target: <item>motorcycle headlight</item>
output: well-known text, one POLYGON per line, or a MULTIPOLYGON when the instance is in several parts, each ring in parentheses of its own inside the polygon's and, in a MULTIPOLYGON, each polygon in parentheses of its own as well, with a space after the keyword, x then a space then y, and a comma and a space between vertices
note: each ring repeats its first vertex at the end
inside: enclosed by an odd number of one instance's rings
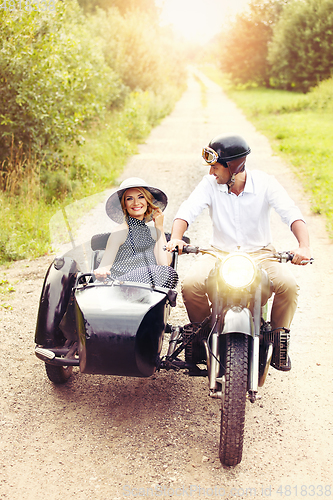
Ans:
POLYGON ((252 284, 256 276, 256 266, 254 262, 248 255, 242 254, 229 254, 222 263, 220 269, 220 275, 224 282, 229 286, 233 288, 243 288, 247 287, 252 284))

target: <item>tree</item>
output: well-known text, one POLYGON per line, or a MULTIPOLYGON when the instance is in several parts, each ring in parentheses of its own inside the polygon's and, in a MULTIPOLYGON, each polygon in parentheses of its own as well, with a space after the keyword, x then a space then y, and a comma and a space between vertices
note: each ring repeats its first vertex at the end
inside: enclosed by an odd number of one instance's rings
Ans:
POLYGON ((169 83, 173 85, 182 84, 185 78, 184 64, 176 64, 179 58, 174 41, 169 31, 160 27, 146 12, 137 10, 128 11, 122 16, 117 8, 112 8, 105 12, 99 8, 89 19, 90 24, 96 36, 99 36, 103 43, 105 58, 108 64, 130 90, 151 90, 158 94, 162 87, 169 83))
POLYGON ((285 9, 279 21, 275 27, 273 37, 269 49, 268 59, 272 67, 271 72, 275 85, 281 88, 290 89, 306 92, 321 81, 330 77, 333 69, 333 0, 293 0, 285 9))
POLYGON ((17 150, 37 156, 57 151, 63 142, 77 140, 81 132, 82 125, 102 112, 120 97, 123 86, 118 77, 106 63, 101 46, 92 38, 88 24, 75 2, 70 2, 66 5, 61 2, 52 16, 48 13, 12 13, 9 17, 6 11, 0 11, 0 165, 17 150))
POLYGON ((229 74, 234 83, 255 83, 261 85, 269 86, 270 66, 267 60, 268 44, 272 37, 273 33, 273 28, 284 6, 288 0, 252 0, 249 5, 247 10, 237 15, 235 21, 227 32, 222 34, 220 40, 220 47, 221 53, 220 64, 223 71, 229 74))

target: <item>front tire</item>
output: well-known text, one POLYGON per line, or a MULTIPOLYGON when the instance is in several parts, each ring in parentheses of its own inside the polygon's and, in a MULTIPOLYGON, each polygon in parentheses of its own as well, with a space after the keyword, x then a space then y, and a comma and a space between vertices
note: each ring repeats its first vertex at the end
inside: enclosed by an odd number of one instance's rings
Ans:
POLYGON ((225 368, 224 376, 225 380, 224 393, 222 397, 222 408, 219 455, 222 464, 230 466, 234 466, 241 462, 242 457, 245 417, 245 412, 248 374, 248 336, 240 334, 228 334, 226 337, 225 355, 221 357, 222 364, 225 368))
POLYGON ((72 366, 60 366, 52 365, 48 363, 45 363, 45 367, 47 375, 50 381, 54 383, 55 384, 61 384, 66 383, 69 378, 70 378, 72 374, 73 368, 72 366))

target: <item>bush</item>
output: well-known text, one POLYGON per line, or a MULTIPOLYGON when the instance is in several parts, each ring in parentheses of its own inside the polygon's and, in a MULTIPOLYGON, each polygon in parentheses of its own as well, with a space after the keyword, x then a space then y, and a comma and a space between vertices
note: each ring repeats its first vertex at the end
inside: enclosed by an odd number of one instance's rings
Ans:
MULTIPOLYGON (((115 8, 107 13, 101 11, 85 16, 75 0, 57 3, 57 11, 52 13, 9 11, 0 9, 0 262, 40 256, 49 250, 48 221, 58 206, 102 190, 113 184, 127 160, 156 124, 169 113, 183 90, 186 82, 185 66, 168 31, 160 28, 150 15, 125 8, 136 0, 122 2, 124 16, 115 8)), ((140 0, 140 5, 149 5, 151 0, 140 0)))
POLYGON ((95 15, 89 17, 89 23, 95 34, 101 38, 104 48, 105 58, 108 64, 120 77, 124 84, 132 90, 151 90, 157 93, 161 92, 166 85, 178 86, 183 89, 186 78, 185 65, 181 54, 169 32, 161 29, 154 18, 146 12, 138 10, 127 11, 122 16, 117 8, 108 9, 107 15, 104 10, 98 9, 95 15))
POLYGON ((31 152, 39 157, 44 157, 58 149, 61 143, 80 140, 80 130, 83 124, 90 120, 97 114, 103 114, 121 95, 122 85, 115 73, 106 65, 101 48, 92 37, 85 18, 74 1, 67 3, 59 2, 55 14, 34 12, 29 14, 18 11, 12 12, 0 11, 0 107, 1 111, 0 132, 0 164, 4 162, 7 170, 9 166, 6 161, 12 148, 22 147, 25 153, 31 152))
POLYGON ((271 74, 275 86, 286 89, 306 92, 321 81, 330 77, 332 72, 333 32, 333 0, 308 0, 304 1, 294 0, 287 5, 274 29, 274 34, 269 49, 268 59, 272 67, 271 74))

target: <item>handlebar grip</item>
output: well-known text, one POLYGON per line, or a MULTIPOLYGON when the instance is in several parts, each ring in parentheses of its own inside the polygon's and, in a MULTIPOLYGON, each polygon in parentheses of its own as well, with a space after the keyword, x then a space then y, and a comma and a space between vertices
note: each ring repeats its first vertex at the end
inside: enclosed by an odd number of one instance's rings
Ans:
MULTIPOLYGON (((308 260, 303 260, 302 259, 301 264, 311 264, 315 261, 313 260, 315 259, 311 258, 308 260)), ((289 252, 287 252, 288 256, 287 261, 291 261, 293 258, 294 256, 295 255, 289 252)))
MULTIPOLYGON (((284 262, 285 263, 293 260, 294 256, 294 254, 288 251, 286 252, 282 252, 275 255, 277 255, 280 262, 284 262)), ((301 261, 301 264, 312 264, 314 261, 313 257, 308 260, 305 260, 301 261)))
POLYGON ((193 254, 191 253, 198 254, 199 252, 199 247, 197 246, 188 245, 184 245, 183 250, 182 248, 182 253, 185 254, 193 254))

